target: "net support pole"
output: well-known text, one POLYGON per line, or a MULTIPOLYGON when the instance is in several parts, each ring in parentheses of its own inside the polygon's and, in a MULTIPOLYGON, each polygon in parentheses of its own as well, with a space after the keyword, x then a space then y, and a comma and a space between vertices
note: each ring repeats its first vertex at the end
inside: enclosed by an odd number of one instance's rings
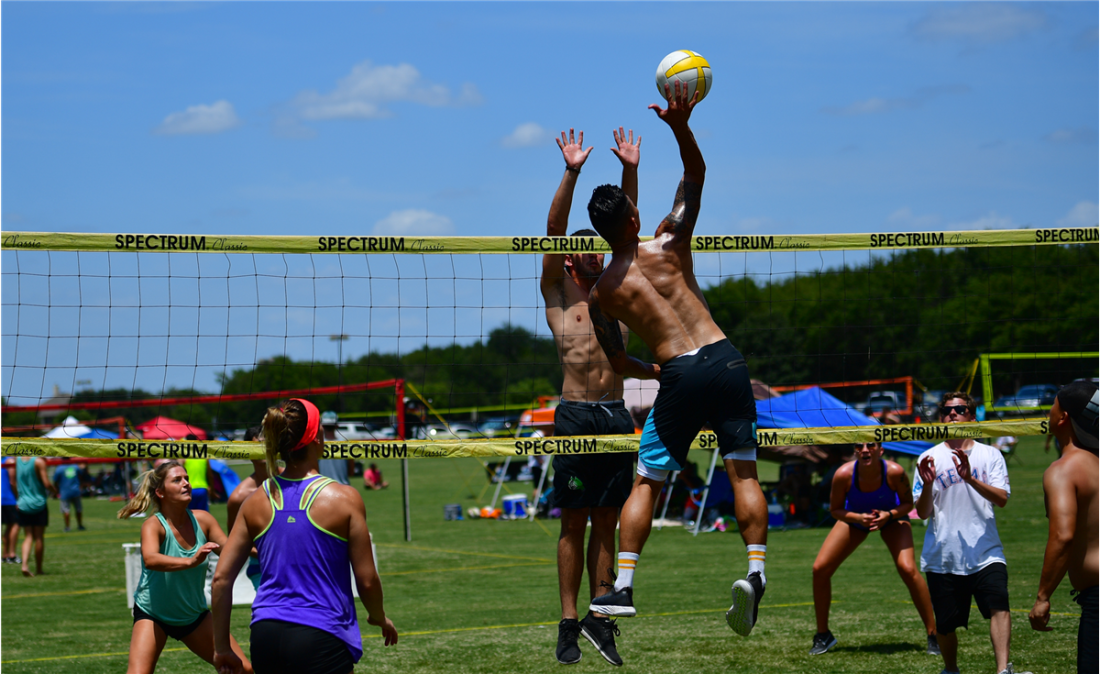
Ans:
POLYGON ((403 496, 404 520, 405 540, 411 543, 411 526, 410 495, 408 465, 408 458, 402 458, 402 476, 403 496))

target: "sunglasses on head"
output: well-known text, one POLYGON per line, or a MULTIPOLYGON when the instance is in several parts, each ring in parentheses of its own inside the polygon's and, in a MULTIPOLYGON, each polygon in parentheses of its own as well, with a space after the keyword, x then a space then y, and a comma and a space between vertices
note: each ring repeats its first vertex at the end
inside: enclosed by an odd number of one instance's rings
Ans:
POLYGON ((964 405, 956 405, 952 406, 946 406, 942 407, 941 412, 941 416, 947 416, 952 411, 961 416, 967 414, 969 410, 968 406, 964 405))

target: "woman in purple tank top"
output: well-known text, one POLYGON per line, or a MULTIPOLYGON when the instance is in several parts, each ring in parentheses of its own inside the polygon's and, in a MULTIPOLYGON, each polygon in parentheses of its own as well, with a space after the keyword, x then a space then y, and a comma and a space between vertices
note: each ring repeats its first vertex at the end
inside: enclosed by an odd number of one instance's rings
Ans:
POLYGON ((363 654, 351 585, 353 578, 371 625, 381 627, 386 646, 397 644, 398 632, 384 613, 382 589, 373 558, 363 502, 357 490, 320 475, 317 468, 324 449, 324 434, 319 432, 321 414, 309 401, 294 398, 280 408, 269 408, 262 426, 270 478, 241 505, 237 521, 222 552, 212 587, 216 666, 222 674, 236 674, 242 671, 240 659, 230 650, 229 629, 233 583, 255 546, 263 573, 252 608, 251 657, 255 673, 349 674, 363 654), (281 475, 276 468, 277 457, 286 465, 281 475))
POLYGON ((855 460, 836 469, 831 486, 830 511, 836 522, 824 541, 813 566, 813 592, 817 628, 810 655, 824 654, 838 643, 828 626, 832 576, 843 562, 874 531, 879 531, 906 586, 924 624, 927 635, 927 653, 940 654, 935 635, 935 624, 929 590, 915 563, 913 538, 908 515, 913 508, 913 498, 907 474, 899 464, 882 458, 883 449, 881 443, 855 444, 855 460))

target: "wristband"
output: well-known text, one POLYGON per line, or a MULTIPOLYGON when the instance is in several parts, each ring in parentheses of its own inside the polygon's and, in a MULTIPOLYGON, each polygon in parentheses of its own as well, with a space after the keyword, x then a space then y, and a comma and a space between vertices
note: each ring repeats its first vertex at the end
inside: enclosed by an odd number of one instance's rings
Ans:
POLYGON ((575 173, 579 175, 581 171, 579 167, 577 168, 566 166, 566 171, 574 172, 575 173))

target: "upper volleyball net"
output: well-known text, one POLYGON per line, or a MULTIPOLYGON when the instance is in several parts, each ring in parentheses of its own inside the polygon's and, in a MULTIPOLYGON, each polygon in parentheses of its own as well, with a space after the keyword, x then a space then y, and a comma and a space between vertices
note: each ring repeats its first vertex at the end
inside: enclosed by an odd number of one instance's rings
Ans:
MULTIPOLYGON (((232 442, 236 431, 258 424, 266 407, 287 394, 309 397, 378 442, 344 442, 347 456, 481 456, 563 451, 633 451, 638 444, 630 438, 576 440, 476 439, 477 431, 461 423, 513 415, 560 391, 561 371, 539 291, 540 255, 549 253, 609 252, 601 239, 584 237, 263 236, 4 232, 3 245, 2 322, 3 452, 61 456, 134 456, 175 451, 214 456, 259 456, 259 449, 232 442), (136 439, 36 438, 71 414, 84 425, 123 418, 130 431, 157 416, 201 428, 208 437, 201 445, 136 439), (432 436, 431 426, 466 428, 432 436)), ((1098 374, 1098 228, 1050 229, 820 235, 694 236, 695 272, 716 322, 748 360, 761 412, 760 445, 822 445, 867 440, 927 440, 1045 433, 1044 403, 1008 398, 1024 385, 1059 385, 1098 374), (962 389, 981 399, 987 414, 981 423, 942 426, 934 414, 939 393, 962 389)), ((628 342, 629 353, 652 360, 636 337, 628 342)), ((705 448, 714 438, 703 432, 696 445, 705 448)))

